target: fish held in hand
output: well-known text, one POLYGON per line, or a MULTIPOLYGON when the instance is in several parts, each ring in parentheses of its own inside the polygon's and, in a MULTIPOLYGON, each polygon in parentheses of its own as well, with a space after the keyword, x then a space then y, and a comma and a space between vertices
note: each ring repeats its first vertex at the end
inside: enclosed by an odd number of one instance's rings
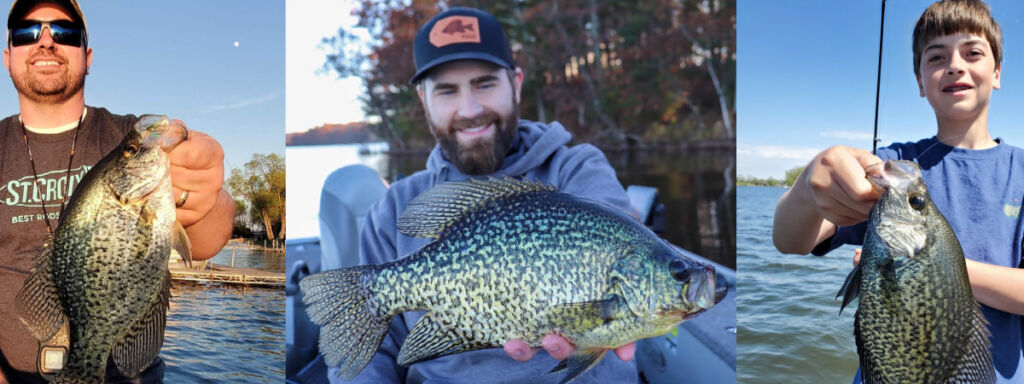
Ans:
POLYGON ((951 227, 932 202, 918 165, 909 161, 887 160, 884 165, 868 167, 868 180, 882 193, 871 212, 860 261, 847 278, 839 294, 844 297, 841 309, 859 296, 859 305, 855 315, 854 331, 864 383, 994 383, 995 377, 986 322, 971 291, 962 249, 951 227))
POLYGON ((120 144, 95 165, 76 188, 53 236, 47 239, 16 300, 19 318, 38 340, 45 342, 63 334, 69 341, 66 363, 53 376, 53 383, 104 383, 109 357, 124 376, 135 377, 152 364, 162 346, 170 286, 168 258, 173 247, 190 262, 189 241, 176 218, 170 179, 170 164, 166 152, 185 139, 183 128, 171 123, 163 116, 143 115, 120 144))
POLYGON ((714 267, 686 257, 622 212, 590 200, 557 191, 554 187, 528 181, 497 178, 440 184, 412 200, 396 225, 404 235, 436 239, 407 257, 392 262, 322 272, 308 277, 300 283, 311 320, 321 326, 320 350, 329 366, 339 366, 343 378, 354 378, 369 362, 383 339, 393 316, 408 311, 429 311, 414 326, 401 348, 397 361, 403 366, 455 353, 503 346, 506 341, 517 338, 536 348, 546 334, 559 333, 577 346, 573 354, 551 372, 567 370, 563 383, 571 380, 597 364, 609 350, 642 338, 661 335, 672 331, 680 322, 708 309, 724 297, 725 287, 717 287, 714 267))

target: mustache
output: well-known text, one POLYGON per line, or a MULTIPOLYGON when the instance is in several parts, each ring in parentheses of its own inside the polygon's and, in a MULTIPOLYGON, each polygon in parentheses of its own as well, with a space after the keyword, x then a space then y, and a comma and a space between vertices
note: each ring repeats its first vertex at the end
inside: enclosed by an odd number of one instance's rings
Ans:
POLYGON ((482 126, 499 121, 499 116, 495 111, 486 110, 476 116, 469 118, 456 119, 452 121, 451 126, 452 130, 464 130, 473 127, 482 126))

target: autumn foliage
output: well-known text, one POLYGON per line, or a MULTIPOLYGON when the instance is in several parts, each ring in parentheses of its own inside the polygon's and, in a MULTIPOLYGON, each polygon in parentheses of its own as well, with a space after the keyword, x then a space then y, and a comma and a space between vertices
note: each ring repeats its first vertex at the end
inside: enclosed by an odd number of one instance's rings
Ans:
POLYGON ((412 48, 417 29, 440 11, 456 5, 480 8, 494 15, 506 29, 517 63, 525 72, 521 117, 530 120, 562 122, 579 140, 614 146, 626 143, 662 144, 704 140, 734 140, 735 136, 736 26, 735 0, 707 1, 666 0, 648 1, 587 0, 521 1, 456 1, 414 0, 410 1, 363 1, 352 12, 360 18, 357 28, 369 32, 369 43, 357 37, 359 31, 340 29, 337 35, 323 39, 329 51, 325 67, 341 76, 360 76, 364 85, 363 104, 368 116, 381 120, 374 126, 377 136, 389 140, 395 148, 432 145, 434 141, 426 127, 423 112, 409 79, 415 71, 412 48))

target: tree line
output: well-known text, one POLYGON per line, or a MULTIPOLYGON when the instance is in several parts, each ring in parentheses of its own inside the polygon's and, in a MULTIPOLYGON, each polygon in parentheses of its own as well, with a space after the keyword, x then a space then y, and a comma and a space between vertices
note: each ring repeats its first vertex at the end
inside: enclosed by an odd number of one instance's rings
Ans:
POLYGON ((322 41, 328 52, 324 69, 343 77, 356 76, 362 78, 364 111, 375 123, 374 132, 397 149, 433 144, 415 88, 407 83, 415 71, 412 46, 419 27, 445 8, 467 6, 485 10, 496 17, 505 29, 517 63, 525 73, 520 116, 536 121, 559 121, 580 140, 617 146, 623 143, 675 143, 700 140, 735 140, 736 0, 657 0, 640 2, 613 0, 566 0, 464 1, 416 0, 405 2, 363 0, 354 12, 359 17, 356 29, 343 29, 322 41), (363 41, 357 28, 369 33, 370 43, 363 41))

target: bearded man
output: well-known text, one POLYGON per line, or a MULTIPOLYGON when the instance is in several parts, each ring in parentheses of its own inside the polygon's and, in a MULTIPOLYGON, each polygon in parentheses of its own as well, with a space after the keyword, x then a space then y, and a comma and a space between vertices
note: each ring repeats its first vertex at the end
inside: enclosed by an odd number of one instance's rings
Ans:
MULTIPOLYGON (((424 108, 428 127, 438 143, 430 154, 425 169, 394 183, 383 198, 372 207, 360 236, 360 259, 362 264, 378 264, 404 257, 428 243, 429 239, 407 237, 396 229, 397 219, 412 199, 439 183, 490 177, 520 177, 553 185, 565 192, 583 196, 631 212, 628 198, 606 158, 596 147, 586 144, 567 146, 572 136, 557 121, 547 124, 519 119, 519 104, 524 74, 514 63, 508 41, 500 25, 494 17, 477 9, 453 8, 436 16, 420 29, 415 40, 414 54, 417 71, 412 80, 424 108)), ((546 375, 548 371, 572 352, 573 346, 559 335, 548 335, 542 342, 546 357, 536 356, 540 349, 531 349, 520 339, 505 343, 504 353, 493 348, 450 355, 402 367, 395 362, 400 346, 423 312, 407 312, 395 316, 380 348, 368 366, 350 382, 368 383, 475 382, 558 382, 562 375, 546 375)), ((576 379, 576 383, 637 381, 636 365, 631 361, 636 345, 631 343, 614 351, 621 359, 602 359, 598 365, 576 379)), ((337 374, 338 367, 330 367, 328 378, 333 382, 344 382, 337 374)))

